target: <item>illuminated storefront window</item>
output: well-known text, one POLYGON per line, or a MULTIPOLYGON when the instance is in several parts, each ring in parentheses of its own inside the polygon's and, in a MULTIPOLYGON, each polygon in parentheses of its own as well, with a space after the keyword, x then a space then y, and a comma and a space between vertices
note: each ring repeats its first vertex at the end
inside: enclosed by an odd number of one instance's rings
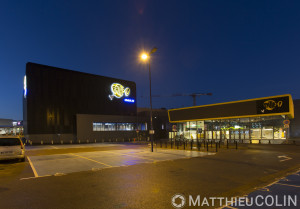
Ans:
POLYGON ((277 116, 246 118, 215 120, 194 121, 190 121, 181 123, 177 123, 177 134, 187 139, 209 139, 222 140, 226 139, 239 140, 258 140, 269 139, 267 140, 276 139, 286 139, 286 130, 284 127, 283 121, 285 120, 285 116, 277 116))

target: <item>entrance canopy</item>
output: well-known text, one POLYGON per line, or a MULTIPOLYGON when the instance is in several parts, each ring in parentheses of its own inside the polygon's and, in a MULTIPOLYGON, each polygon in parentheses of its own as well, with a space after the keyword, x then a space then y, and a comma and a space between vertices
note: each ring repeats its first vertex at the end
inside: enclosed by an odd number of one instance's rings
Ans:
POLYGON ((236 118, 246 118, 264 116, 286 115, 289 118, 294 118, 294 107, 292 98, 290 94, 283 95, 275 96, 253 99, 244 100, 222 103, 207 105, 190 107, 174 109, 170 109, 168 112, 170 122, 175 123, 188 121, 211 120, 225 119, 236 118))

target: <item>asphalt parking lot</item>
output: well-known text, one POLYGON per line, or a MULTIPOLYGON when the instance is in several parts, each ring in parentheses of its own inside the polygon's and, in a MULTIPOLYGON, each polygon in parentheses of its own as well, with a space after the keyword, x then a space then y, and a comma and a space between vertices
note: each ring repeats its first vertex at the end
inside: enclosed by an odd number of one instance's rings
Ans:
MULTIPOLYGON (((184 150, 155 148, 153 154, 147 145, 139 145, 130 143, 120 144, 108 144, 63 145, 27 147, 27 156, 30 161, 22 162, 12 162, 0 163, 0 198, 1 208, 26 208, 35 209, 69 208, 80 209, 85 208, 90 209, 115 208, 142 209, 155 208, 159 209, 174 208, 171 204, 172 197, 178 193, 182 194, 186 197, 200 195, 204 197, 230 197, 261 194, 266 195, 273 192, 280 194, 300 194, 299 186, 298 171, 300 167, 300 146, 290 145, 250 145, 237 150, 233 148, 229 149, 221 148, 217 153, 211 154, 203 148, 201 152, 184 150)), ((224 208, 239 208, 233 205, 224 208)), ((186 205, 185 208, 196 208, 186 205)))
MULTIPOLYGON (((154 151, 156 152, 151 153, 149 149, 143 147, 138 149, 128 149, 105 151, 82 152, 78 153, 56 154, 49 155, 27 156, 29 162, 33 171, 35 177, 47 176, 54 175, 62 175, 70 173, 84 171, 93 170, 97 170, 114 167, 124 166, 128 166, 143 163, 155 163, 161 161, 173 160, 186 158, 207 156, 208 155, 212 155, 215 153, 205 152, 190 151, 178 150, 173 150, 161 149, 154 151)), ((67 149, 71 147, 67 145, 59 148, 67 149)), ((105 144, 103 147, 114 146, 114 145, 105 144)), ((55 146, 51 146, 48 148, 59 149, 55 146)), ((73 147, 71 148, 86 147, 81 145, 82 146, 73 147)), ((43 146, 42 149, 46 149, 43 146)))
MULTIPOLYGON (((279 206, 275 207, 267 207, 270 208, 283 208, 294 209, 299 208, 300 204, 300 169, 299 171, 275 181, 264 187, 262 187, 251 193, 247 195, 245 195, 245 197, 254 199, 259 196, 263 197, 265 200, 267 196, 272 197, 274 197, 275 200, 277 196, 278 198, 277 202, 279 206), (288 202, 288 199, 289 200, 287 196, 291 196, 292 198, 291 199, 295 202, 288 202), (294 204, 296 201, 296 207, 294 204)), ((222 207, 219 209, 243 209, 248 208, 245 203, 240 204, 238 201, 235 202, 227 206, 222 207), (245 206, 240 206, 243 205, 245 206)), ((256 205, 253 203, 256 201, 252 201, 253 205, 250 207, 253 209, 257 209, 262 208, 262 206, 256 205)), ((264 203, 260 199, 259 204, 260 204, 264 203)), ((248 199, 248 204, 252 203, 248 199)))

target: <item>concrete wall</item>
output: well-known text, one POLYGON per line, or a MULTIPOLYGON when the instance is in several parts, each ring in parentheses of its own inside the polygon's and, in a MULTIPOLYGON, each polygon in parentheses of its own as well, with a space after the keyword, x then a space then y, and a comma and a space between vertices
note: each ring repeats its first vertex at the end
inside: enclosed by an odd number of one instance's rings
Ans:
POLYGON ((76 136, 72 134, 59 134, 61 135, 55 134, 34 134, 30 135, 26 135, 24 136, 27 141, 28 144, 65 144, 76 143, 76 136))
POLYGON ((128 123, 136 123, 137 119, 137 117, 133 116, 126 116, 104 115, 93 115, 81 114, 77 114, 76 116, 77 136, 77 140, 83 142, 89 140, 89 142, 94 142, 95 140, 102 141, 126 141, 133 140, 133 138, 137 138, 137 134, 136 131, 93 131, 93 122, 109 122, 116 123, 118 122, 123 123, 121 122, 128 123))

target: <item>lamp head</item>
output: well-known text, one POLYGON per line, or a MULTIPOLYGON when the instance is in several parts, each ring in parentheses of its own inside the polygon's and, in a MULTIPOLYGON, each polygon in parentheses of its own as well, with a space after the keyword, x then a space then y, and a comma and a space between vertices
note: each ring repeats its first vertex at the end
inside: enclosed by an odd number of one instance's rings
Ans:
POLYGON ((146 60, 148 59, 148 55, 145 53, 144 52, 141 56, 141 59, 145 61, 146 60))

